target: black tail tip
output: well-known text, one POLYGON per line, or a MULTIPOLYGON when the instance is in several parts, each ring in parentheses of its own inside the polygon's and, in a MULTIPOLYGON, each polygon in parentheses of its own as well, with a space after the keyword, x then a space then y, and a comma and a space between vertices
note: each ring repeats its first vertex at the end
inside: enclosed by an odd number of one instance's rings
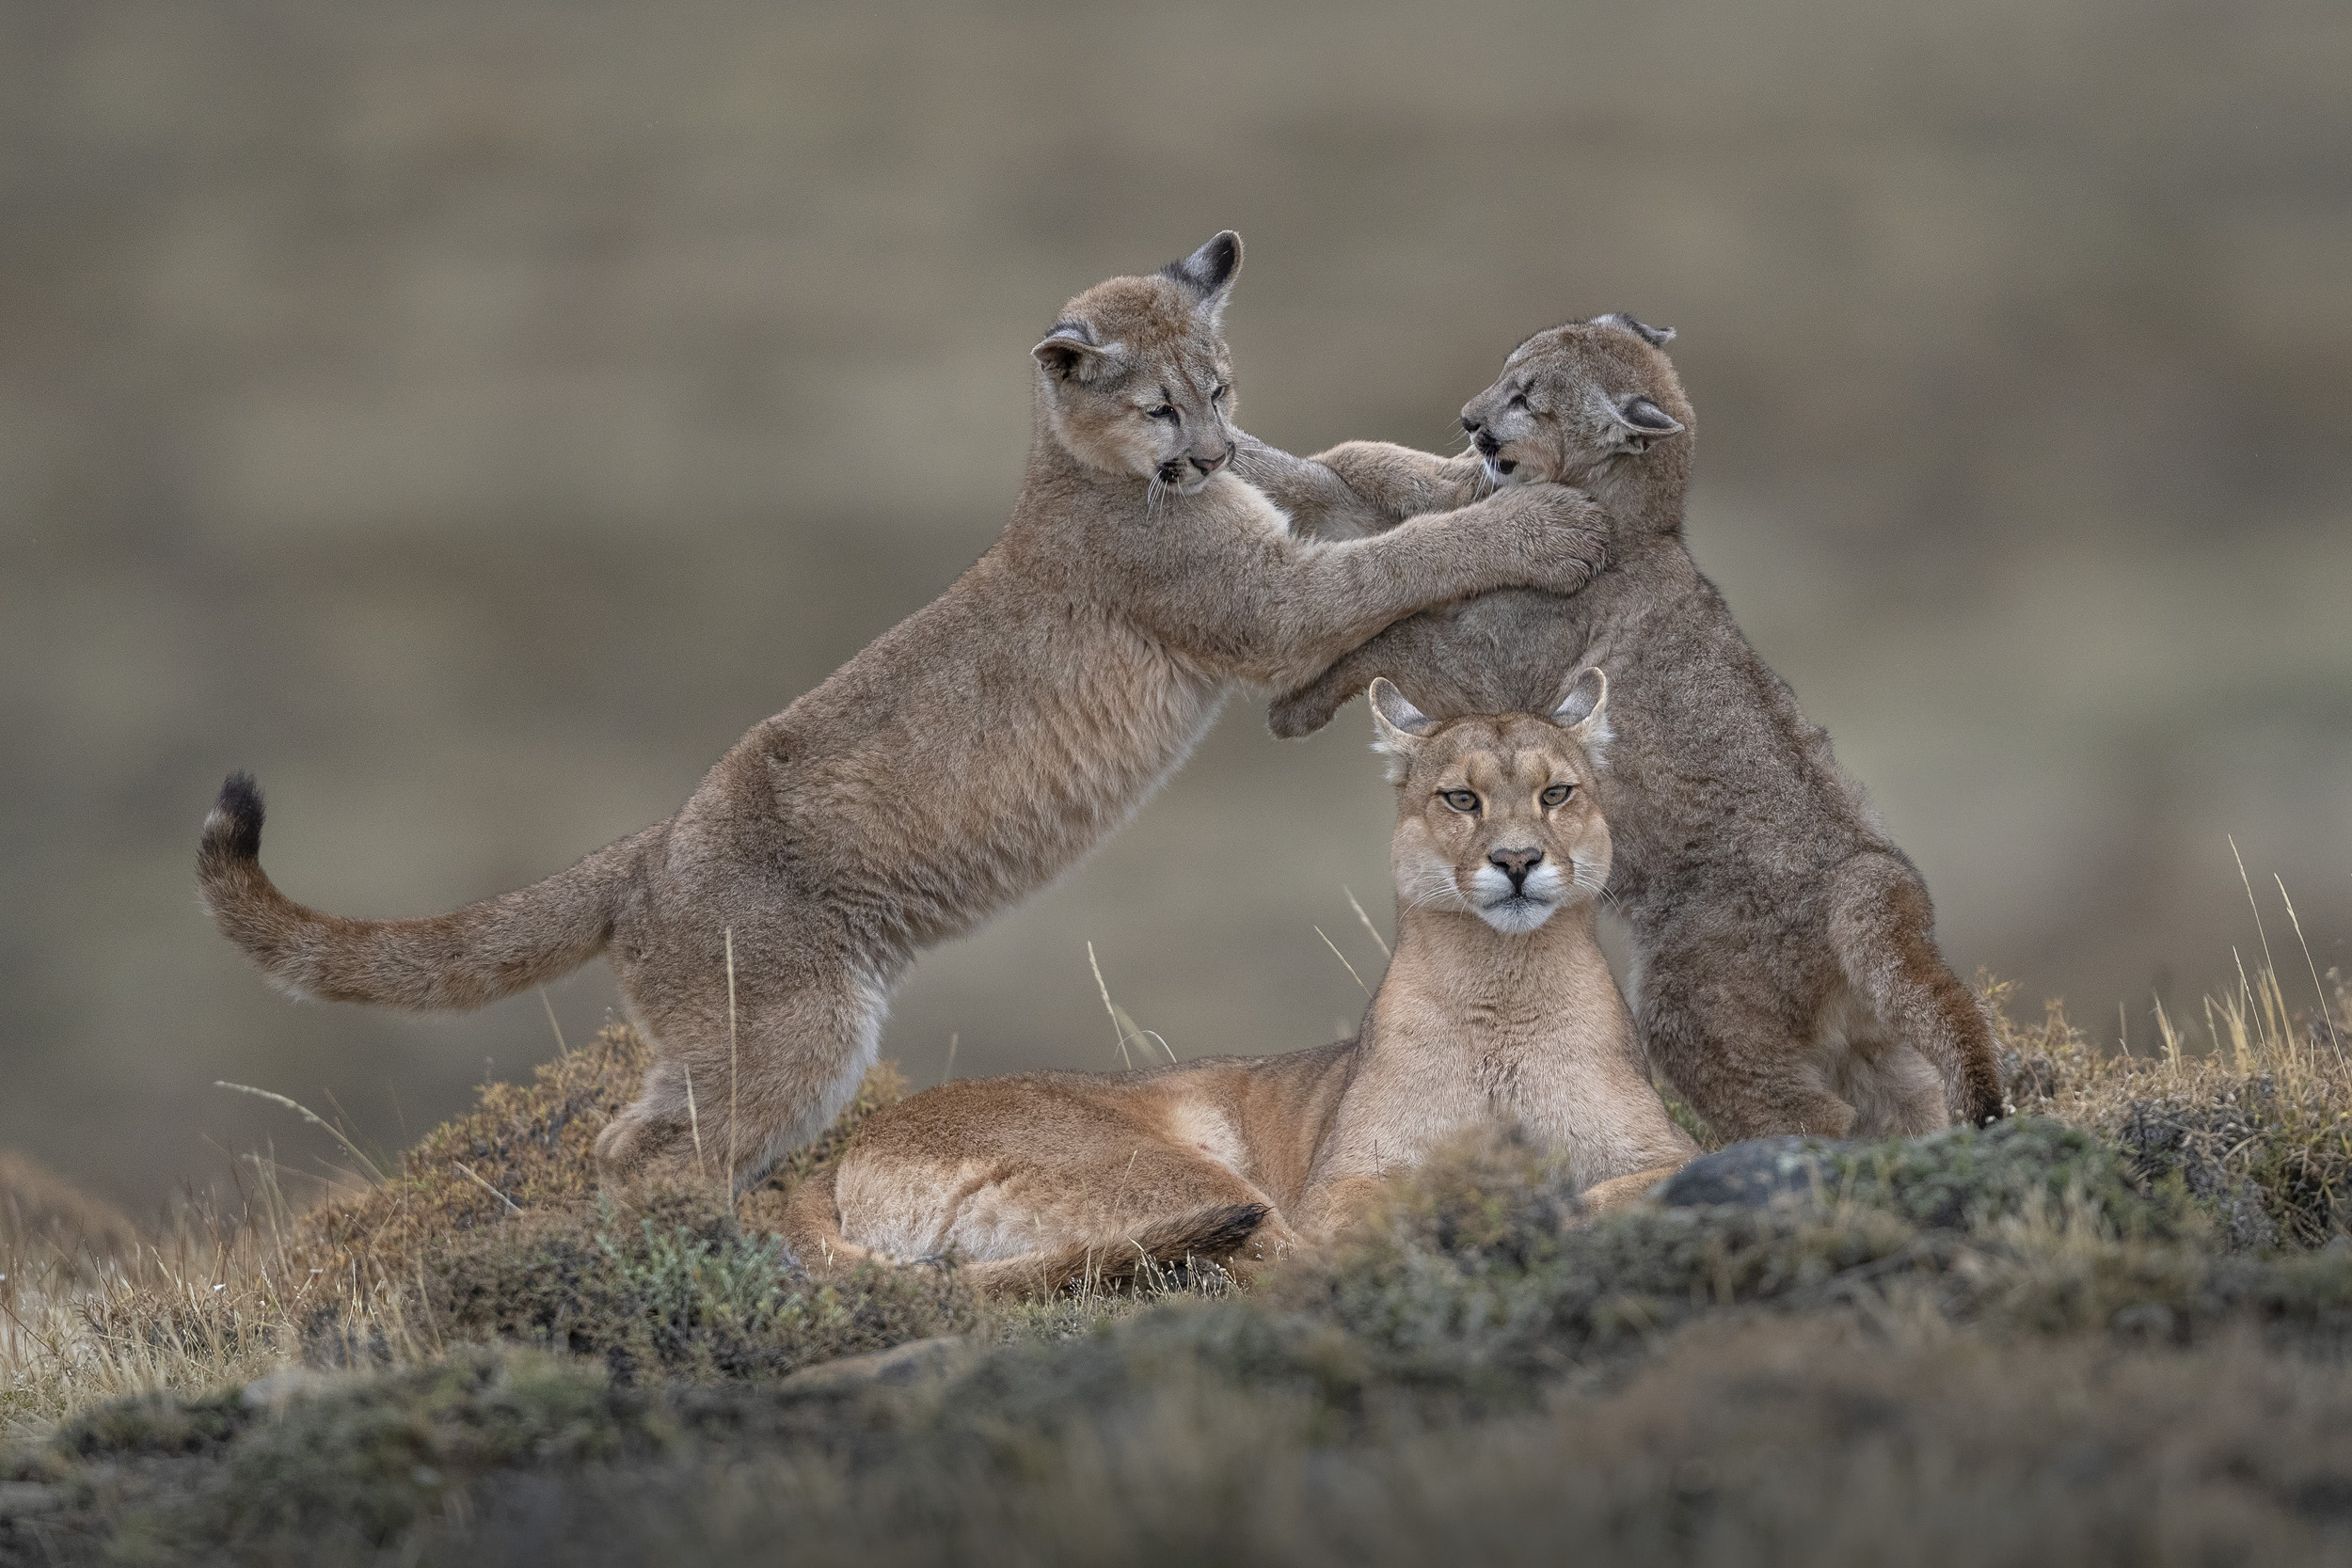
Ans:
POLYGON ((242 770, 227 776, 212 814, 204 828, 204 848, 233 860, 258 860, 264 816, 264 802, 254 776, 242 770))
POLYGON ((1221 1259, 1238 1250, 1251 1239, 1272 1212, 1265 1203, 1244 1203, 1216 1209, 1193 1217, 1184 1227, 1178 1243, 1184 1254, 1209 1259, 1221 1259))

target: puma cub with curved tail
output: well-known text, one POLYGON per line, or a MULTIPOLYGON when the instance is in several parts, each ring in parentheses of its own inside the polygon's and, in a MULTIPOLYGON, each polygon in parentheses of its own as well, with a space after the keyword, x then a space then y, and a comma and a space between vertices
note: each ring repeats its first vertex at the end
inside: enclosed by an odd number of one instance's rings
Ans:
POLYGON ((425 1009, 469 1009, 558 976, 601 952, 614 963, 628 1012, 656 1053, 641 1097, 599 1135, 599 1165, 615 1178, 677 1150, 697 1114, 704 1148, 730 1150, 739 1182, 818 1134, 842 1109, 874 1057, 888 990, 919 949, 958 935, 1053 879, 1125 821, 1186 756, 1237 682, 1295 686, 1397 618, 1448 600, 1513 584, 1572 590, 1591 573, 1595 510, 1573 491, 1535 486, 1346 543, 1295 538, 1268 499, 1232 474, 1232 372, 1219 324, 1242 258, 1230 230, 1154 277, 1113 278, 1076 296, 1034 351, 1035 435, 1020 499, 999 541, 946 592, 734 746, 674 817, 606 847, 548 880, 433 918, 374 922, 323 915, 286 899, 259 865, 262 800, 247 776, 230 778, 203 831, 199 865, 203 898, 219 927, 281 988, 304 996, 425 1009))
MULTIPOLYGON (((1461 411, 1490 483, 1553 482, 1581 487, 1606 508, 1608 566, 1577 594, 1503 592, 1395 625, 1271 707, 1271 727, 1283 736, 1310 734, 1378 674, 1437 716, 1507 710, 1542 699, 1565 673, 1592 663, 1609 670, 1617 698, 1616 739, 1601 790, 1618 848, 1611 899, 1632 927, 1637 1006, 1650 1056, 1721 1135, 1910 1133, 2000 1117, 2004 1100, 1989 1028, 1974 999, 1938 953, 1928 890, 1786 686, 1746 641, 1719 591, 1697 570, 1681 539, 1694 415, 1662 346, 1673 334, 1616 313, 1536 333, 1510 354, 1500 378, 1461 411)), ((1310 477, 1290 478, 1302 528, 1316 521, 1308 495, 1340 506, 1332 530, 1355 536, 1378 496, 1430 506, 1469 491, 1462 462, 1362 442, 1325 453, 1321 494, 1310 477)), ((1253 450, 1244 467, 1287 472, 1301 461, 1253 450)))
POLYGON ((1593 791, 1606 727, 1607 681, 1589 670, 1549 712, 1434 721, 1383 680, 1373 692, 1379 743, 1399 790, 1391 859, 1397 903, 1397 949, 1356 1039, 1267 1058, 1217 1057, 1130 1073, 1039 1072, 943 1085, 863 1121, 836 1164, 804 1180, 788 1198, 786 1235, 804 1263, 956 1256, 976 1286, 993 1294, 1051 1293, 1078 1281, 1126 1278, 1149 1262, 1266 1257, 1340 1230, 1390 1175, 1414 1167, 1436 1145, 1479 1128, 1514 1123, 1559 1148, 1594 1211, 1631 1202, 1696 1152, 1652 1088, 1629 1014, 1596 939, 1594 903, 1610 872, 1611 839, 1593 791))

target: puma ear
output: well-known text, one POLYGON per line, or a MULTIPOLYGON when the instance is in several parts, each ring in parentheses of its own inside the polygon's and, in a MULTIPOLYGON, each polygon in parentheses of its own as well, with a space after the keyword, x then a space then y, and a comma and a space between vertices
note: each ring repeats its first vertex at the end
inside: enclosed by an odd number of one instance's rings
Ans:
POLYGON ((1162 275, 1186 286, 1201 296, 1197 308, 1214 325, 1218 324, 1242 261, 1242 245, 1237 232, 1229 230, 1221 231, 1189 256, 1162 268, 1162 275))
POLYGON ((1675 434, 1684 429, 1682 424, 1647 397, 1636 396, 1621 405, 1617 414, 1624 423, 1646 436, 1661 436, 1675 434))
POLYGON ((1372 683, 1368 694, 1376 734, 1374 750, 1389 758, 1389 776, 1391 783, 1401 783, 1422 741, 1438 727, 1436 721, 1422 712, 1387 677, 1376 677, 1372 683))
POLYGON ((1646 396, 1636 396, 1618 404, 1611 404, 1611 411, 1620 427, 1618 434, 1623 446, 1633 452, 1645 451, 1652 442, 1678 433, 1685 427, 1646 396))
POLYGON ((1629 313, 1618 311, 1594 318, 1594 325, 1609 325, 1634 333, 1654 347, 1661 347, 1677 338, 1674 328, 1649 325, 1633 317, 1629 313))
POLYGON ((1033 347, 1032 356, 1047 372, 1059 380, 1073 380, 1082 384, 1093 381, 1117 362, 1117 345, 1104 346, 1094 343, 1092 329, 1082 322, 1067 320, 1057 323, 1046 338, 1033 347))
POLYGON ((1608 682, 1604 672, 1597 666, 1584 668, 1572 676, 1550 718, 1552 722, 1566 731, 1577 740, 1596 768, 1605 765, 1604 750, 1614 736, 1607 718, 1608 682))

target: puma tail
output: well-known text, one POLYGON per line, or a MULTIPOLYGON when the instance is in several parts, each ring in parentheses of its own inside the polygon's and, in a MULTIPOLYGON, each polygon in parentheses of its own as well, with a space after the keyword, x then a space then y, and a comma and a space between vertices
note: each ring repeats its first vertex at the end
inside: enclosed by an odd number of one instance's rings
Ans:
MULTIPOLYGON (((1271 1212, 1265 1204, 1247 1203, 1209 1208, 1151 1224, 1118 1239, 1067 1244, 1049 1251, 961 1265, 961 1274, 980 1294, 993 1298, 1048 1297, 1080 1287, 1117 1288, 1156 1271, 1188 1262, 1221 1261, 1241 1250, 1271 1212)), ((832 1170, 823 1171, 800 1183, 788 1199, 784 1231, 803 1265, 822 1271, 889 1259, 848 1241, 841 1231, 832 1170)))
POLYGON ((1833 894, 1829 925, 1832 942, 1849 981, 1900 1035, 1938 1069, 1945 1081, 1947 1102, 1963 1125, 1981 1126, 2004 1116, 2003 1087, 1990 1024, 1974 996, 1943 960, 1932 937, 1932 909, 1924 885, 1907 860, 1872 852, 1856 856, 1838 870, 1833 894))
POLYGON ((252 776, 230 774, 202 829, 198 860, 200 897, 217 927, 280 989, 299 997, 437 1011, 469 1010, 564 975, 604 950, 644 850, 660 828, 632 835, 533 885, 429 918, 389 921, 356 920, 324 914, 287 899, 259 864, 263 802, 252 776))
POLYGON ((1213 1207, 1158 1221, 1116 1239, 1066 1246, 1047 1255, 1012 1259, 982 1266, 1018 1272, 1022 1278, 1041 1282, 1053 1292, 1087 1283, 1102 1286, 1124 1285, 1163 1269, 1190 1262, 1221 1261, 1242 1249, 1271 1212, 1266 1204, 1244 1203, 1213 1207))

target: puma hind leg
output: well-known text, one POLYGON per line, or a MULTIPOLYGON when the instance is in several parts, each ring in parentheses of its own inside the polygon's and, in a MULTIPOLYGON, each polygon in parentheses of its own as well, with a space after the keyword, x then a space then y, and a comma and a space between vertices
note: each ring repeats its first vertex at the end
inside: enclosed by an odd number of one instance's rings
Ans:
POLYGON ((738 1193, 756 1182, 781 1157, 820 1136, 850 1103, 876 1059, 886 1005, 881 989, 843 977, 769 994, 739 995, 731 1030, 724 1002, 672 1022, 651 1021, 657 1057, 638 1098, 597 1135, 595 1159, 606 1182, 624 1182, 658 1169, 697 1166, 711 1174, 727 1171, 738 1193))
POLYGON ((1925 886, 1909 862, 1890 853, 1857 854, 1838 869, 1828 932, 1839 964, 1853 989, 1867 999, 1892 1035, 1936 1071, 1950 1114, 1967 1125, 1983 1125, 2004 1115, 2004 1091, 1990 1025, 1973 995, 1946 964, 1934 942, 1932 909, 1925 886))

